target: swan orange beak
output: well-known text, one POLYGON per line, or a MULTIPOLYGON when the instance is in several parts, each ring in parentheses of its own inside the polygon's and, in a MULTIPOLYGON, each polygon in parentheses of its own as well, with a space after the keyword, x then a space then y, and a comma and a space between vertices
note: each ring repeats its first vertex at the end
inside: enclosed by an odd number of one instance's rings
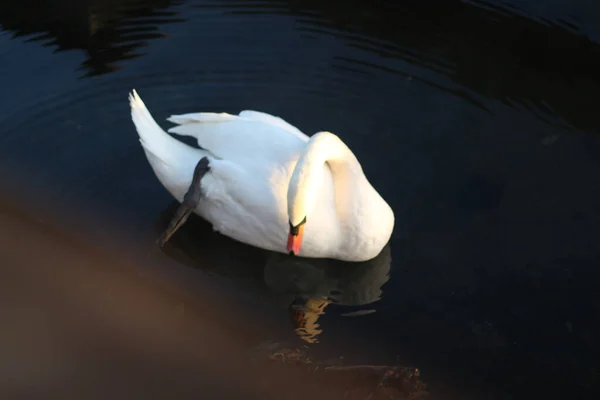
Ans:
POLYGON ((299 226, 291 229, 288 235, 287 248, 287 252, 291 255, 298 255, 300 251, 302 243, 304 228, 304 223, 299 226))

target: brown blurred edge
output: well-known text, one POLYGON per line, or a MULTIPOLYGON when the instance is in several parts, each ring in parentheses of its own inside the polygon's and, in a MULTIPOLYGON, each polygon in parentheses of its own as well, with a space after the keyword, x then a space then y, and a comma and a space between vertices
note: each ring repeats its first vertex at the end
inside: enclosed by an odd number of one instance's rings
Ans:
MULTIPOLYGON (((262 398, 266 399, 311 398, 330 398, 328 385, 319 384, 307 373, 276 367, 253 367, 246 362, 248 335, 258 338, 269 328, 268 317, 263 321, 254 313, 247 313, 238 302, 226 301, 227 291, 220 295, 217 289, 185 294, 176 285, 148 276, 141 278, 132 258, 93 247, 86 240, 65 229, 67 218, 76 219, 82 216, 58 211, 44 215, 44 222, 33 215, 42 208, 28 197, 4 189, 0 195, 0 399, 69 398, 86 399, 187 398, 262 398)), ((210 283, 200 286, 208 289, 210 283)))

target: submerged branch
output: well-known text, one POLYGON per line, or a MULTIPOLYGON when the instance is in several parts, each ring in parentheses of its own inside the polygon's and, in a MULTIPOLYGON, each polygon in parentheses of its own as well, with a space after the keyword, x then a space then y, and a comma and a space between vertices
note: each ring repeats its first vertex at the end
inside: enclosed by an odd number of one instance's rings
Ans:
POLYGON ((323 361, 315 361, 308 354, 307 350, 303 348, 290 348, 278 343, 271 343, 260 346, 252 352, 252 358, 253 362, 264 362, 281 364, 291 368, 300 368, 307 372, 316 379, 331 383, 335 382, 345 389, 340 398, 348 399, 368 399, 372 400, 383 399, 390 399, 394 400, 409 399, 413 400, 422 399, 427 395, 425 384, 420 380, 420 372, 417 368, 413 368, 396 365, 343 365, 343 358, 323 361))

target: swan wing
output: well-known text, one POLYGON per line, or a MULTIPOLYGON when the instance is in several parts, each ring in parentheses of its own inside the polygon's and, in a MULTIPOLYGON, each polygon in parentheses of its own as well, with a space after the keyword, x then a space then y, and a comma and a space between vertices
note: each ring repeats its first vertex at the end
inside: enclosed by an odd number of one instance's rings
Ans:
POLYGON ((240 112, 239 116, 244 118, 248 118, 262 121, 266 123, 281 127, 283 129, 305 141, 309 141, 309 137, 297 128, 281 118, 262 112, 250 110, 245 110, 240 112))
POLYGON ((281 118, 267 113, 253 110, 243 110, 238 115, 234 115, 226 113, 211 113, 207 112, 183 114, 179 115, 173 115, 166 120, 179 125, 184 124, 198 122, 217 122, 232 121, 241 118, 251 119, 256 120, 279 127, 300 138, 303 140, 308 141, 310 138, 297 128, 281 118))
POLYGON ((168 120, 179 125, 169 128, 168 132, 196 138, 199 146, 215 155, 216 157, 233 161, 245 159, 280 161, 288 159, 290 154, 295 152, 302 148, 309 138, 298 129, 280 118, 261 112, 249 110, 244 110, 238 116, 226 113, 194 113, 170 116, 168 120))

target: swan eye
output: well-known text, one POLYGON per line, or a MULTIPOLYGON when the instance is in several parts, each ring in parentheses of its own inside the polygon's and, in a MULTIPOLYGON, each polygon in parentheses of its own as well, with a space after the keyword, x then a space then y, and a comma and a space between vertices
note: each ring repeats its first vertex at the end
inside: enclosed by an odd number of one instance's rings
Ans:
POLYGON ((293 236, 297 236, 299 233, 299 229, 302 225, 306 223, 306 217, 304 217, 304 218, 299 224, 295 226, 290 222, 289 221, 290 229, 290 234, 293 236))

